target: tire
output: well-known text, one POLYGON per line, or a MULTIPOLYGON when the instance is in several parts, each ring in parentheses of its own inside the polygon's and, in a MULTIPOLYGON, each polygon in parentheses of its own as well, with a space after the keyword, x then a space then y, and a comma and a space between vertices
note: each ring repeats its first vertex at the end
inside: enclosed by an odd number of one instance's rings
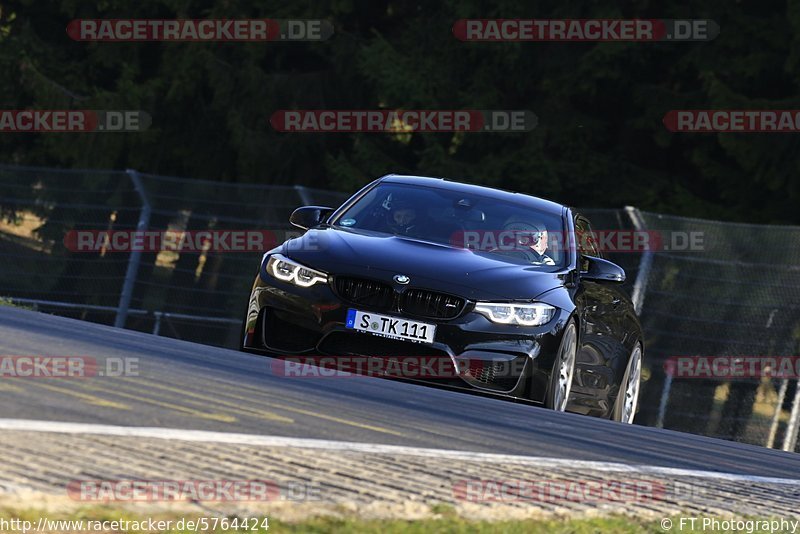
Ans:
POLYGON ((577 328, 574 320, 570 320, 564 331, 555 361, 552 370, 545 402, 547 408, 557 411, 565 411, 567 406, 574 376, 577 351, 577 328))
POLYGON ((633 349, 620 385, 620 389, 616 400, 612 414, 612 420, 628 424, 632 424, 638 408, 638 400, 641 384, 642 354, 642 347, 641 343, 637 342, 633 349))

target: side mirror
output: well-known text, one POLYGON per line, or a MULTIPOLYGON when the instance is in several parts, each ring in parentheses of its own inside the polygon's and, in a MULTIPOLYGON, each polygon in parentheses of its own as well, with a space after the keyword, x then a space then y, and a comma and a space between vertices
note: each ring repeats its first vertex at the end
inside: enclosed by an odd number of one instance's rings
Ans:
POLYGON ((319 206, 306 206, 295 209, 292 213, 288 221, 293 225, 304 230, 311 228, 318 225, 328 218, 328 217, 334 210, 334 208, 319 206))
POLYGON ((582 271, 580 275, 582 279, 600 282, 620 283, 625 282, 626 276, 624 269, 612 262, 601 258, 584 256, 584 260, 588 263, 588 271, 582 271))

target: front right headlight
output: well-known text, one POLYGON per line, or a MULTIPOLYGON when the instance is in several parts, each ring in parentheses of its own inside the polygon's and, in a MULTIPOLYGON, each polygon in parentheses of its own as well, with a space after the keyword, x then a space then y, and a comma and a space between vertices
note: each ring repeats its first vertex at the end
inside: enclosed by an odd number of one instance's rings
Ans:
POLYGON ((307 267, 279 254, 274 254, 269 257, 265 270, 268 274, 280 280, 291 283, 300 287, 310 287, 317 283, 327 283, 328 277, 326 273, 307 267))
POLYGON ((475 307, 474 311, 480 313, 488 318, 492 322, 500 324, 515 324, 523 326, 539 326, 545 324, 551 320, 555 314, 555 307, 542 303, 512 303, 490 302, 478 302, 475 307))

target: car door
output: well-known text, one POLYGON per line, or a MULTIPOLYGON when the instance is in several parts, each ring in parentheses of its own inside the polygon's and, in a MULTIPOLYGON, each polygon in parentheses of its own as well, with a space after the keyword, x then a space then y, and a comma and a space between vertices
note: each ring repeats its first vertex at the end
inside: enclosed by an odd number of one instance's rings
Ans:
MULTIPOLYGON (((620 336, 620 321, 623 301, 619 292, 612 284, 597 282, 580 277, 575 299, 579 315, 579 344, 571 403, 576 411, 598 415, 609 411, 611 400, 609 394, 615 394, 614 390, 616 367, 616 361, 623 352, 620 336)), ((576 235, 576 247, 578 254, 578 268, 580 273, 585 273, 588 269, 589 257, 603 257, 589 221, 581 215, 576 215, 574 220, 576 235)))

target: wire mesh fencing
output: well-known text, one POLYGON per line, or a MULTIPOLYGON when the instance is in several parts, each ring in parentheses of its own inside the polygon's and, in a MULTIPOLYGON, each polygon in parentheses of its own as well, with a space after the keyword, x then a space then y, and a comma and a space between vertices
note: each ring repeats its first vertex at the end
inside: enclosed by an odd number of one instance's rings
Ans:
POLYGON ((648 247, 622 246, 612 239, 605 256, 624 267, 629 278, 624 286, 638 308, 645 336, 646 362, 637 423, 791 450, 797 449, 797 422, 800 417, 800 397, 797 393, 797 377, 800 372, 800 262, 800 228, 729 223, 643 212, 630 207, 624 210, 587 210, 601 243, 606 232, 631 231, 647 236, 648 247))
POLYGON ((699 247, 676 250, 664 246, 651 252, 641 316, 647 340, 651 384, 643 391, 641 423, 734 440, 771 446, 796 442, 797 400, 797 357, 800 338, 800 228, 727 223, 647 213, 641 213, 646 228, 657 230, 666 236, 700 235, 699 247), (787 439, 787 424, 794 406, 793 426, 787 439), (686 364, 683 370, 673 366, 686 364))
MULTIPOLYGON (((289 226, 288 215, 298 206, 312 204, 338 206, 347 196, 341 193, 297 187, 223 183, 153 175, 129 171, 64 170, 0 165, 0 297, 47 312, 208 344, 233 347, 239 342, 242 317, 261 253, 300 231, 289 226), (264 237, 252 247, 214 247, 205 238, 177 251, 162 247, 119 247, 107 237, 136 231, 185 236, 234 234, 241 232, 264 237)), ((757 373, 730 373, 731 362, 763 357, 795 357, 800 341, 800 228, 725 223, 657 214, 628 209, 585 209, 605 256, 625 268, 628 280, 622 287, 637 304, 645 334, 646 357, 638 423, 774 447, 796 448, 800 404, 796 376, 784 376, 760 367, 757 373), (704 357, 715 372, 697 372, 704 357), (646 246, 634 238, 645 234, 646 246)))
POLYGON ((327 203, 338 205, 347 197, 342 194, 299 187, 233 184, 141 174, 134 171, 65 171, 0 165, 0 296, 15 299, 18 303, 77 318, 209 344, 233 347, 238 341, 243 311, 262 253, 299 232, 288 224, 291 211, 302 204, 327 203), (135 243, 129 240, 138 232, 184 240, 180 247, 169 247, 158 241, 135 243), (262 240, 232 247, 230 239, 245 232, 245 237, 261 236, 262 240), (218 247, 207 236, 223 236, 218 247))

